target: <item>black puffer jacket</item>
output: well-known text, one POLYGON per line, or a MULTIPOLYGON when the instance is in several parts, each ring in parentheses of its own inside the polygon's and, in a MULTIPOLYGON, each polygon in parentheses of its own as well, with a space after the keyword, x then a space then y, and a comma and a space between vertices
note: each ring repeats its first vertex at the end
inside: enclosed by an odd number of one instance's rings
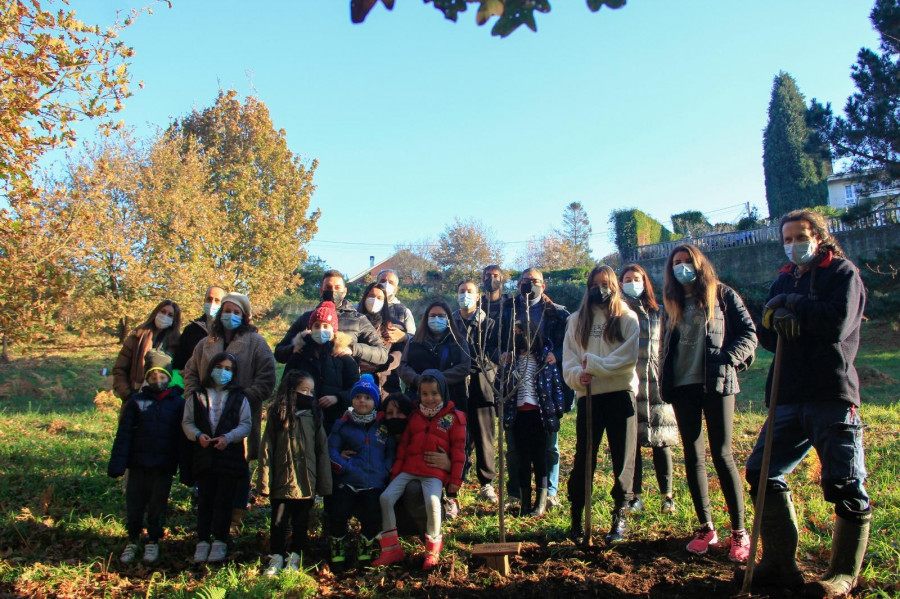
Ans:
POLYGON ((160 395, 151 394, 145 387, 131 396, 124 405, 108 466, 108 475, 112 477, 122 476, 127 468, 159 468, 174 475, 179 464, 184 465, 188 449, 181 425, 185 400, 176 390, 168 390, 160 395))
MULTIPOLYGON (((388 359, 388 349, 378 333, 366 317, 357 311, 350 302, 345 299, 337 309, 338 319, 338 330, 351 338, 350 348, 354 359, 367 361, 373 364, 384 364, 388 359)), ((296 336, 309 328, 309 321, 312 311, 307 311, 298 318, 275 348, 274 353, 275 359, 280 363, 287 363, 293 351, 293 341, 296 336)))
POLYGON ((350 392, 353 386, 360 378, 360 371, 354 359, 347 355, 333 356, 332 352, 335 347, 346 347, 350 342, 349 336, 339 330, 334 340, 322 345, 315 342, 308 333, 301 333, 295 340, 300 350, 296 353, 292 352, 285 368, 285 372, 296 369, 303 370, 312 375, 315 383, 314 395, 317 399, 331 394, 339 398, 337 403, 323 410, 323 424, 326 431, 330 431, 335 421, 341 417, 350 405, 350 392))
MULTIPOLYGON (((829 254, 819 261, 818 265, 798 278, 793 277, 795 266, 784 267, 770 289, 769 299, 779 294, 797 294, 789 298, 800 323, 800 338, 788 344, 784 351, 778 403, 782 404, 821 401, 825 399, 838 399, 859 406, 859 379, 854 363, 859 348, 860 332, 866 297, 865 288, 855 265, 847 259, 837 258, 829 254)), ((760 341, 765 349, 775 352, 777 335, 764 327, 760 332, 760 341)), ((770 397, 774 360, 766 384, 766 402, 770 397)))
POLYGON ((422 342, 410 341, 407 345, 402 356, 399 374, 411 395, 417 395, 419 380, 425 370, 432 369, 441 371, 446 381, 450 398, 444 397, 444 401, 452 400, 459 410, 466 412, 468 399, 467 380, 471 368, 470 353, 465 340, 456 341, 449 330, 437 339, 430 334, 424 334, 422 342))
MULTIPOLYGON (((739 295, 729 287, 719 283, 716 306, 713 319, 706 323, 705 392, 713 392, 723 396, 734 395, 740 392, 737 373, 746 369, 753 361, 757 344, 756 329, 748 311, 739 295)), ((665 338, 663 345, 662 372, 660 384, 663 398, 670 403, 673 389, 675 354, 678 346, 679 336, 677 329, 669 326, 668 316, 664 314, 663 323, 665 338)))

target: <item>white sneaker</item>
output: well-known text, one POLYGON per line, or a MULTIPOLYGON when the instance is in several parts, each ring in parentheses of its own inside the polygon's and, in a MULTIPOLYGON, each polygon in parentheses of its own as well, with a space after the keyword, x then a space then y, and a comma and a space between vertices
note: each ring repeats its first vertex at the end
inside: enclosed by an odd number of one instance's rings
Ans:
POLYGON ((204 541, 196 544, 195 551, 193 558, 193 563, 203 563, 207 561, 210 553, 210 543, 204 541))
POLYGON ((269 555, 270 560, 268 566, 264 571, 264 575, 270 577, 277 576, 284 566, 284 557, 281 555, 276 555, 272 554, 274 555, 269 555))
POLYGON ((144 549, 143 561, 147 563, 151 563, 156 562, 159 556, 159 547, 157 543, 148 543, 144 549))
POLYGON ((292 551, 288 556, 287 565, 286 564, 287 569, 293 572, 296 572, 300 570, 301 562, 301 555, 292 551))
POLYGON ((211 546, 207 561, 210 562, 220 562, 225 560, 227 552, 227 543, 218 540, 214 540, 211 546))
POLYGON ((494 488, 491 484, 487 484, 482 486, 478 495, 479 500, 488 502, 494 504, 498 504, 499 500, 498 496, 494 488))
POLYGON ((132 563, 135 559, 138 549, 138 545, 135 543, 127 543, 123 551, 120 556, 120 562, 125 564, 132 563))

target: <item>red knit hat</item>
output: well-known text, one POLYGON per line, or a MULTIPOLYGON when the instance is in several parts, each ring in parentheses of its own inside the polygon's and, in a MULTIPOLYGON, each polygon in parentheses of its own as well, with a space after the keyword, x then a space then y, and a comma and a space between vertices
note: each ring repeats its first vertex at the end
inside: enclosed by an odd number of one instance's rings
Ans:
POLYGON ((316 322, 323 322, 331 325, 336 332, 338 329, 338 318, 334 302, 328 301, 322 301, 319 305, 312 313, 309 320, 309 325, 310 329, 316 322))

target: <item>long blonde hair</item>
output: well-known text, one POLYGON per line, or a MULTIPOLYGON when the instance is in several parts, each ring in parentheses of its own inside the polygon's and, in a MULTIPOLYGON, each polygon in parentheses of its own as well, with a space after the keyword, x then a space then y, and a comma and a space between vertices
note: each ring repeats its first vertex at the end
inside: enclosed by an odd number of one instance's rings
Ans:
POLYGON ((576 337, 583 349, 587 347, 593 324, 593 312, 591 308, 589 296, 592 283, 597 274, 606 273, 609 286, 612 293, 608 305, 608 318, 607 325, 603 333, 603 337, 607 342, 624 341, 624 336, 622 332, 621 317, 626 313, 627 307, 623 304, 617 277, 613 269, 606 265, 598 265, 593 268, 588 277, 588 282, 580 305, 576 314, 575 327, 576 337))
POLYGON ((674 278, 673 265, 674 256, 680 252, 687 252, 690 256, 696 271, 696 278, 693 283, 693 295, 706 314, 706 322, 710 322, 714 317, 719 284, 715 270, 712 264, 700 250, 693 245, 681 244, 672 249, 667 259, 664 274, 664 289, 663 300, 667 315, 668 328, 674 328, 682 318, 685 304, 685 290, 683 285, 674 278))

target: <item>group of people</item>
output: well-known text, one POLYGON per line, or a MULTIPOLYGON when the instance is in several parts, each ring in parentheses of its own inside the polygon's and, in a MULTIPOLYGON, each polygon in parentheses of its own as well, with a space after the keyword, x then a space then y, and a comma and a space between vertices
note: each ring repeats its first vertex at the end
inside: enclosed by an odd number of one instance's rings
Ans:
POLYGON ((729 558, 745 564, 750 553, 742 482, 731 449, 738 374, 753 364, 758 339, 767 350, 785 344, 774 429, 774 449, 764 488, 759 488, 765 427, 746 465, 751 496, 767 494, 760 530, 764 554, 756 569, 756 583, 794 588, 805 582, 795 560, 799 531, 786 477, 813 447, 820 456, 825 499, 835 504, 836 519, 831 566, 823 579, 806 585, 813 595, 831 597, 852 589, 865 552, 871 511, 865 485, 858 379, 853 366, 866 295, 855 266, 845 257, 820 216, 805 210, 788 213, 780 223, 788 263, 772 286, 759 331, 738 293, 719 281, 710 259, 690 243, 675 246, 665 263, 661 306, 646 270, 634 263, 618 272, 603 264, 591 270, 579 308, 572 314, 547 296, 541 271, 526 269, 511 292, 498 265, 484 267, 481 281, 462 280, 456 288, 457 310, 441 298, 429 303, 417 324, 410 310, 397 300, 398 274, 384 270, 352 305, 341 273, 327 270, 320 283, 320 305, 299 317, 273 351, 255 329, 249 297, 212 286, 205 295, 204 313, 180 332, 180 306, 164 300, 125 342, 113 372, 115 390, 124 402, 108 470, 112 477, 127 473, 126 498, 128 540, 120 561, 135 561, 146 515, 145 562, 157 560, 169 488, 180 465, 182 482, 195 486, 197 499, 196 563, 226 559, 231 524, 240 521, 251 488, 250 460, 258 460, 255 490, 271 499, 271 545, 267 575, 301 567, 311 506, 322 496, 332 562, 338 567, 354 555, 360 564, 389 565, 406 558, 398 536, 410 533, 424 535, 426 570, 438 565, 442 547, 441 520, 458 514, 457 494, 473 469, 480 501, 497 503, 495 461, 497 422, 507 431, 508 505, 522 516, 538 517, 558 505, 560 420, 577 405, 575 455, 567 485, 573 541, 582 542, 586 491, 604 432, 610 454, 612 516, 607 543, 626 539, 628 515, 644 510, 642 447, 650 447, 662 513, 674 513, 672 445, 682 443, 687 483, 699 527, 685 549, 701 556, 720 540, 711 515, 703 423, 730 520, 729 558), (275 361, 286 364, 277 391, 275 361), (361 529, 352 547, 351 522, 355 517, 361 529), (262 432, 263 406, 273 393, 262 432))

